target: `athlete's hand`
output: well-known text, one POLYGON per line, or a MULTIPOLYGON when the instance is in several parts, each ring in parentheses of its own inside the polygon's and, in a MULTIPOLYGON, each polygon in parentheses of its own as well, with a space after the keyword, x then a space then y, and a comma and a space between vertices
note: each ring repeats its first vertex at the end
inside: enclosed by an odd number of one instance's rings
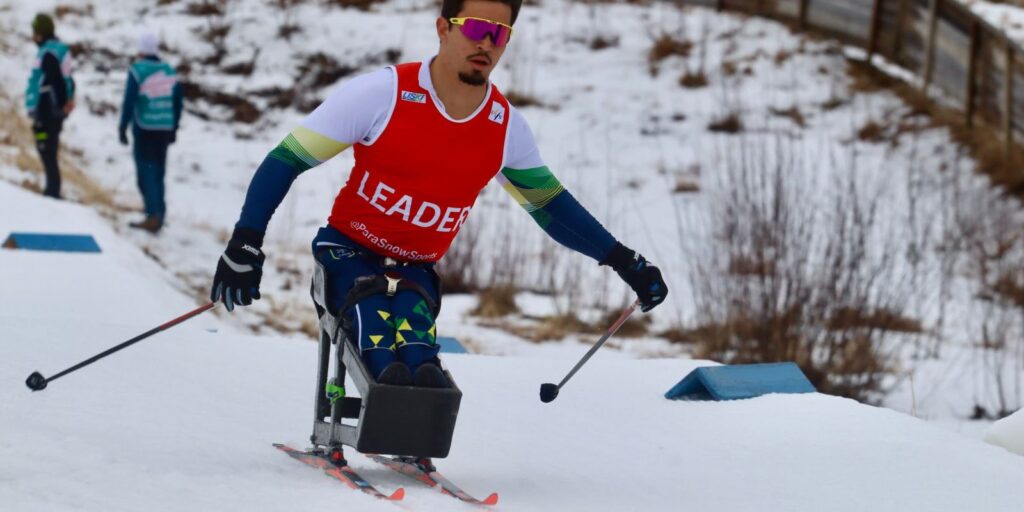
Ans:
POLYGON ((641 304, 641 310, 647 312, 663 302, 667 296, 668 290, 659 269, 648 261, 641 255, 617 242, 602 264, 611 266, 616 272, 637 294, 641 304))
POLYGON ((235 305, 249 305, 260 298, 259 286, 262 275, 262 267, 265 257, 261 249, 263 234, 254 230, 243 228, 236 228, 226 249, 218 262, 213 282, 210 298, 212 302, 223 301, 228 311, 232 311, 235 305))
POLYGON ((74 109, 76 105, 75 101, 72 99, 68 99, 63 108, 63 113, 66 118, 74 109))

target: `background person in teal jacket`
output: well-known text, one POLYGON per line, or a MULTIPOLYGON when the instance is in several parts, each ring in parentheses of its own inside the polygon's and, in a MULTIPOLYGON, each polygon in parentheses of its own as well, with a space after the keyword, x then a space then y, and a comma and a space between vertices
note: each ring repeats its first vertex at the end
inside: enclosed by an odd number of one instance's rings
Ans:
POLYGON ((138 40, 138 57, 131 65, 128 75, 119 127, 119 140, 123 145, 128 145, 127 127, 132 124, 133 153, 137 171, 137 183, 144 201, 146 217, 142 222, 132 222, 130 226, 156 233, 163 227, 166 211, 164 182, 168 146, 175 141, 183 104, 181 87, 175 68, 157 57, 159 41, 155 34, 145 33, 138 40))
POLYGON ((25 92, 25 101, 26 109, 31 119, 36 144, 46 175, 45 196, 60 198, 61 180, 58 159, 60 136, 64 120, 74 107, 74 82, 71 75, 72 59, 68 46, 56 38, 54 23, 51 17, 45 14, 37 14, 32 22, 33 39, 39 47, 25 92))

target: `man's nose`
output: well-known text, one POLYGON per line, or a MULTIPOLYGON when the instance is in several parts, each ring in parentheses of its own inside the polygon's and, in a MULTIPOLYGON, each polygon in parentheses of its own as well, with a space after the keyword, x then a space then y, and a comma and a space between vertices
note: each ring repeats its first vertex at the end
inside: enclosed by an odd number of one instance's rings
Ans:
POLYGON ((477 42, 476 46, 479 50, 483 51, 488 52, 496 48, 494 44, 493 38, 493 34, 486 34, 484 38, 477 42))

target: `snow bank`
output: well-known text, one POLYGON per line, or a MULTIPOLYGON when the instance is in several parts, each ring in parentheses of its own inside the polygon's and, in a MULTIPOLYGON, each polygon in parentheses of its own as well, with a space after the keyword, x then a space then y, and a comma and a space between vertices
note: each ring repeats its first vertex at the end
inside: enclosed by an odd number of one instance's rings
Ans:
POLYGON ((984 440, 990 444, 1002 447, 1012 452, 1020 455, 1024 455, 1024 408, 1007 417, 997 421, 987 429, 984 436, 984 440))
MULTIPOLYGON (((219 326, 217 316, 202 316, 51 384, 44 392, 31 393, 22 382, 33 369, 49 374, 153 326, 151 322, 195 305, 165 283, 170 279, 135 250, 107 232, 94 214, 73 204, 57 203, 0 184, 0 230, 42 228, 93 232, 106 252, 101 255, 68 255, 0 250, 0 503, 5 510, 31 511, 334 510, 393 510, 395 506, 352 491, 275 451, 272 441, 304 446, 309 432, 316 347, 312 343, 210 330, 219 326)), ((450 458, 437 462, 446 474, 474 494, 501 493, 501 509, 527 511, 721 510, 726 511, 1016 511, 1024 468, 1017 457, 902 414, 824 395, 776 395, 729 403, 676 402, 661 398, 663 392, 702 361, 595 356, 550 405, 538 401, 539 383, 560 379, 581 354, 547 351, 540 357, 446 356, 446 361, 465 392, 450 458)), ((351 464, 385 491, 405 485, 407 507, 416 510, 475 510, 350 453, 351 464)))

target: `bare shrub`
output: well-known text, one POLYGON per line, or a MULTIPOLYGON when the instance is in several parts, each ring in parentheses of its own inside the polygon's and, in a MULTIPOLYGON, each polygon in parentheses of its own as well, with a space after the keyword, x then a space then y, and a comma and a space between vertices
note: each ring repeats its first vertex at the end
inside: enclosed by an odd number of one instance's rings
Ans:
POLYGON ((502 285, 482 289, 477 295, 478 302, 476 307, 471 312, 471 314, 483 317, 502 317, 517 313, 519 309, 514 298, 518 290, 514 286, 502 285))
POLYGON ((332 5, 344 8, 354 8, 363 11, 369 11, 373 5, 385 2, 387 0, 328 0, 328 5, 332 5))
POLYGON ((657 76, 659 69, 659 64, 664 60, 673 56, 677 56, 685 58, 689 57, 691 50, 693 49, 694 43, 683 38, 677 38, 664 32, 656 37, 652 35, 654 41, 651 48, 648 53, 648 63, 651 76, 657 76))
POLYGON ((770 110, 773 115, 790 119, 793 123, 802 128, 806 126, 806 121, 802 113, 798 107, 794 105, 787 109, 783 109, 771 108, 770 110))
POLYGON ((595 36, 590 40, 588 45, 591 50, 598 51, 618 46, 620 40, 618 36, 608 36, 600 34, 595 36))
POLYGON ((356 71, 355 67, 341 64, 332 56, 321 52, 318 52, 304 56, 298 67, 299 77, 307 77, 304 81, 304 85, 315 87, 321 87, 333 84, 339 79, 356 71))
POLYGON ((708 131, 733 134, 740 133, 743 129, 743 125, 737 112, 733 111, 720 118, 712 121, 708 126, 708 131))
POLYGON ((520 334, 534 341, 556 340, 560 340, 572 334, 591 333, 594 331, 594 327, 580 320, 574 312, 564 312, 543 319, 538 326, 520 334))
POLYGON ((779 49, 773 58, 773 62, 778 66, 781 66, 791 58, 793 54, 793 50, 779 49))
POLYGON ((679 83, 682 87, 692 89, 706 87, 709 82, 707 76, 702 72, 694 72, 688 71, 679 78, 679 83))
POLYGON ((221 1, 201 0, 203 1, 194 2, 187 4, 185 11, 188 14, 196 16, 223 16, 226 2, 221 1))
POLYGON ((1024 406, 1024 342, 1021 337, 1024 333, 1024 220, 1019 213, 1020 204, 995 196, 992 191, 974 192, 956 212, 956 221, 966 257, 966 272, 974 284, 977 303, 972 335, 983 372, 980 376, 975 393, 975 415, 995 419, 1006 415, 1024 406))
POLYGON ((61 20, 70 15, 86 17, 90 17, 93 15, 94 9, 92 4, 86 4, 85 6, 59 5, 54 9, 54 14, 57 19, 61 20))
POLYGON ((795 361, 820 391, 876 402, 885 390, 883 381, 895 365, 894 344, 900 333, 922 331, 920 323, 906 315, 905 307, 914 290, 907 283, 906 273, 895 272, 901 249, 886 230, 886 223, 877 218, 877 192, 862 189, 856 182, 857 162, 852 152, 841 162, 833 155, 830 161, 834 177, 821 179, 839 179, 843 185, 819 191, 801 156, 781 138, 774 147, 751 148, 746 141, 725 154, 724 181, 728 183, 710 214, 714 235, 707 259, 696 262, 692 278, 698 323, 688 334, 697 344, 697 356, 732 363, 795 361))
POLYGON ((518 108, 534 107, 547 108, 549 107, 543 103, 533 95, 515 90, 510 90, 503 93, 505 97, 510 103, 518 108))
POLYGON ((821 104, 821 108, 826 111, 830 111, 840 107, 846 104, 846 100, 835 95, 833 95, 828 99, 821 104))
MULTIPOLYGON (((618 337, 639 337, 647 335, 650 329, 651 320, 651 316, 642 316, 634 315, 625 320, 615 335, 618 337)), ((613 309, 606 312, 597 322, 592 329, 596 332, 603 332, 617 320, 622 313, 622 309, 613 309)))
POLYGON ((683 179, 678 179, 676 184, 673 188, 673 193, 678 194, 682 194, 695 193, 700 191, 700 187, 699 183, 691 180, 683 179))
POLYGON ((290 40, 291 36, 302 31, 302 27, 295 23, 282 23, 278 29, 278 37, 286 40, 290 40))
POLYGON ((213 119, 207 108, 200 108, 195 104, 200 101, 212 105, 225 107, 230 114, 226 119, 217 119, 224 121, 251 124, 258 120, 261 116, 260 110, 243 95, 227 93, 189 81, 182 81, 183 96, 190 102, 186 102, 186 108, 188 112, 205 120, 213 119))
POLYGON ((869 120, 857 131, 857 138, 866 142, 882 142, 885 138, 885 126, 874 120, 869 120))
POLYGON ((442 290, 446 293, 472 293, 480 290, 479 275, 482 263, 480 254, 481 224, 474 216, 470 216, 461 228, 457 237, 443 259, 437 264, 436 269, 440 277, 442 290))
POLYGON ((847 71, 853 81, 849 89, 855 92, 874 92, 888 89, 901 98, 911 108, 909 116, 929 116, 932 126, 948 128, 956 141, 968 148, 976 163, 977 172, 990 176, 995 183, 1018 197, 1024 197, 1024 173, 1020 172, 1024 165, 1024 148, 1019 144, 1013 144, 1009 149, 1003 144, 1001 131, 985 123, 966 124, 963 113, 934 102, 916 86, 903 82, 866 62, 854 59, 848 59, 847 71))

